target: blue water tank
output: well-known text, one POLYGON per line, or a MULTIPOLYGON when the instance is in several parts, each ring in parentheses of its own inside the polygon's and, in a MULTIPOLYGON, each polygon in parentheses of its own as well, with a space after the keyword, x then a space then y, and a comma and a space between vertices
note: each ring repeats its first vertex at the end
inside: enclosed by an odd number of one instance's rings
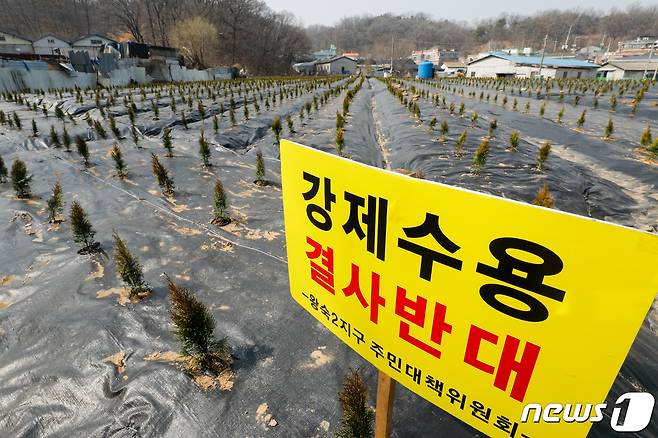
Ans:
POLYGON ((418 65, 418 78, 423 79, 430 79, 434 77, 434 64, 430 61, 424 61, 418 65))

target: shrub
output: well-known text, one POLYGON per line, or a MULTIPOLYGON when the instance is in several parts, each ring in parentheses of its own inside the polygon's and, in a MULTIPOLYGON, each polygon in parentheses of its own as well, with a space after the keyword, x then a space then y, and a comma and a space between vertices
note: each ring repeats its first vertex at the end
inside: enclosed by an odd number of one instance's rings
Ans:
POLYGON ((115 169, 118 177, 122 179, 126 177, 127 175, 125 168, 126 168, 125 163, 123 159, 121 150, 116 143, 111 150, 110 154, 115 164, 115 169))
POLYGON ((543 186, 538 192, 532 204, 549 208, 553 208, 554 204, 554 201, 549 191, 548 186, 545 181, 543 186))
POLYGON ((39 133, 39 131, 36 123, 34 119, 32 119, 32 131, 33 137, 38 137, 39 133))
POLYGON ((83 157, 83 161, 85 166, 89 166, 89 151, 88 146, 86 141, 82 136, 78 135, 76 135, 75 140, 77 150, 79 154, 83 157))
POLYGON ((265 177, 265 166, 263 157, 262 153, 259 149, 256 154, 256 179, 254 182, 258 185, 263 186, 267 184, 265 177))
POLYGON ((139 262, 128 249, 125 243, 115 231, 113 237, 115 245, 114 252, 114 257, 117 272, 124 284, 130 291, 129 295, 131 298, 136 297, 141 293, 150 291, 149 286, 144 282, 142 268, 139 262))
POLYGON ((539 151, 537 159, 536 166, 537 170, 542 170, 551 150, 551 144, 548 142, 544 142, 540 148, 539 151))
POLYGON ((343 387, 338 396, 342 412, 341 425, 335 436, 339 438, 369 438, 373 436, 373 428, 374 412, 368 405, 368 388, 363 378, 357 370, 350 370, 345 379, 343 387))
POLYGON ((226 211, 227 207, 227 202, 225 193, 221 181, 218 179, 215 184, 214 190, 213 209, 213 224, 221 226, 228 224, 231 221, 226 211))
POLYGON ((199 145, 199 155, 202 161, 202 165, 207 168, 211 166, 210 160, 211 154, 211 150, 208 142, 205 138, 203 130, 202 130, 198 141, 199 145))
MULTIPOLYGON (((181 354, 192 359, 197 368, 208 369, 217 373, 230 368, 232 363, 232 358, 230 348, 226 338, 217 340, 214 333, 216 323, 210 311, 188 290, 178 286, 166 275, 171 305, 170 316, 175 328, 174 333, 181 343, 181 354)), ((187 369, 192 372, 192 365, 187 369)))
POLYGON ((170 177, 169 172, 160 162, 155 154, 152 153, 152 171, 156 178, 158 184, 164 196, 169 196, 173 195, 174 191, 174 183, 172 178, 170 177))
POLYGON ((52 146, 56 148, 60 148, 61 144, 58 133, 53 125, 51 125, 50 132, 50 142, 52 146))
POLYGON ((513 151, 516 151, 518 147, 520 140, 520 135, 518 131, 513 131, 510 136, 509 143, 509 149, 513 151))
POLYGON ((59 181, 57 181, 53 187, 52 195, 47 202, 47 207, 49 222, 61 222, 61 220, 58 220, 58 216, 63 212, 63 208, 62 189, 59 181))
POLYGON ((78 253, 87 253, 99 248, 100 245, 94 241, 95 232, 88 218, 86 213, 77 201, 74 201, 71 207, 70 214, 70 219, 71 229, 74 241, 78 243, 82 243, 84 246, 78 253))
POLYGON ((216 115, 213 115, 212 124, 213 122, 213 129, 216 135, 219 131, 219 121, 216 115))
POLYGON ((473 161, 473 165, 478 169, 483 167, 486 163, 489 151, 489 140, 485 138, 481 142, 476 151, 473 161))
POLYGON ((30 183, 32 179, 32 175, 29 175, 26 167, 23 161, 16 159, 13 163, 11 170, 11 176, 12 186, 18 198, 28 198, 31 196, 30 189, 30 183))

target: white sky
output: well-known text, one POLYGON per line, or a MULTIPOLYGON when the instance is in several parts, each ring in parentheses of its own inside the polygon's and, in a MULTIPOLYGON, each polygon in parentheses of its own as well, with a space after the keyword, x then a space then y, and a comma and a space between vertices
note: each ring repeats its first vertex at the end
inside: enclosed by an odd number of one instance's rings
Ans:
POLYGON ((292 12, 306 26, 314 24, 322 24, 329 25, 333 24, 343 17, 347 16, 367 14, 376 15, 385 13, 404 14, 412 12, 422 12, 439 19, 443 18, 472 23, 480 19, 496 17, 505 12, 527 15, 539 11, 549 9, 591 9, 608 11, 611 7, 623 8, 634 3, 642 5, 658 5, 658 0, 553 0, 549 3, 535 0, 471 0, 466 2, 433 0, 413 0, 409 1, 391 0, 379 0, 373 1, 353 0, 264 0, 274 10, 292 12))

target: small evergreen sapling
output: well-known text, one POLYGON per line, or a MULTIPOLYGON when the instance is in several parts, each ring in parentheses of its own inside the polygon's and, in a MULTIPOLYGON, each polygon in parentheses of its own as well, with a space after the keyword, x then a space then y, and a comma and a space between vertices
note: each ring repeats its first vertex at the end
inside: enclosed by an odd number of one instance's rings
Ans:
POLYGON ((294 134, 295 133, 294 129, 293 120, 290 114, 287 114, 286 117, 286 121, 288 130, 290 134, 294 134))
POLYGON ((271 128, 275 136, 275 137, 277 144, 280 140, 280 136, 282 131, 282 126, 281 121, 279 116, 275 117, 271 125, 271 128))
POLYGON ((151 291, 149 287, 144 280, 142 268, 139 262, 128 249, 125 243, 115 231, 113 237, 115 245, 114 252, 114 258, 116 265, 117 272, 126 287, 129 288, 129 298, 136 298, 151 291))
POLYGON ((78 153, 82 156, 83 160, 85 166, 89 166, 89 151, 88 146, 86 141, 82 136, 78 135, 76 135, 75 140, 76 146, 78 153))
POLYGON ((439 141, 443 143, 446 139, 446 135, 448 134, 449 130, 449 126, 447 120, 443 120, 440 125, 440 136, 439 141))
POLYGON ((518 147, 520 140, 520 135, 518 131, 513 131, 510 136, 509 143, 509 149, 513 151, 516 151, 518 147))
POLYGON ((170 316, 175 328, 174 333, 181 343, 181 355, 188 359, 188 373, 199 374, 206 369, 218 374, 230 368, 233 360, 230 347, 226 338, 217 340, 214 333, 216 323, 212 314, 189 290, 178 286, 165 274, 168 285, 171 306, 170 316))
POLYGON ((210 162, 211 154, 211 150, 208 142, 205 138, 204 131, 202 130, 198 141, 199 145, 199 155, 202 161, 203 168, 207 168, 212 165, 210 162))
POLYGON ((556 122, 559 124, 563 123, 562 122, 562 120, 565 110, 564 106, 563 105, 558 113, 557 112, 557 117, 556 122))
POLYGON ((538 192, 533 202, 534 205, 536 205, 549 208, 553 208, 554 204, 553 198, 549 191, 548 186, 545 181, 543 186, 538 192))
POLYGON ((648 147, 649 152, 650 152, 655 155, 658 155, 658 136, 654 141, 652 145, 648 147))
POLYGON ((213 219, 212 223, 218 226, 223 226, 227 224, 231 221, 226 211, 227 209, 227 202, 222 182, 218 179, 216 182, 214 189, 213 208, 213 219))
POLYGON ((64 126, 62 138, 62 141, 65 148, 66 152, 70 152, 71 150, 71 138, 66 128, 66 126, 64 126))
POLYGON ((32 179, 32 175, 29 175, 26 167, 23 161, 18 159, 13 162, 11 170, 11 177, 12 185, 17 197, 21 199, 28 198, 31 196, 30 189, 30 183, 32 179))
POLYGON ((254 182, 256 185, 263 186, 267 185, 267 181, 265 179, 265 166, 262 152, 259 149, 256 154, 256 179, 254 182))
POLYGON ((39 131, 35 120, 33 118, 32 120, 32 129, 33 137, 38 137, 39 133, 39 131))
POLYGON ((489 140, 485 138, 481 142, 474 156, 473 163, 475 167, 475 173, 478 174, 480 170, 486 163, 489 151, 489 140))
POLYGON ((468 128, 465 128, 461 135, 458 138, 456 142, 455 149, 455 155, 460 158, 463 156, 464 150, 464 145, 468 137, 468 128))
POLYGON ((336 129, 335 138, 336 146, 336 150, 339 155, 342 155, 343 150, 344 146, 344 131, 342 127, 340 127, 336 129))
POLYGON ((123 159, 121 150, 116 143, 111 150, 110 154, 115 164, 115 168, 117 176, 122 179, 127 177, 126 168, 125 163, 123 159))
POLYGON ((614 126, 613 122, 611 118, 609 118, 609 120, 604 130, 604 139, 610 139, 614 130, 614 126))
POLYGON ((70 214, 70 221, 73 238, 75 242, 83 244, 83 247, 77 252, 80 254, 90 253, 100 249, 100 244, 94 241, 95 231, 88 218, 86 213, 77 201, 74 201, 71 207, 70 214))
POLYGON ((489 137, 493 137, 496 129, 497 129, 498 124, 496 119, 492 119, 489 124, 488 135, 489 137))
POLYGON ((58 223, 63 221, 60 216, 63 211, 63 207, 62 190, 61 185, 58 180, 54 185, 51 197, 48 199, 47 204, 48 218, 49 222, 54 223, 58 223))
POLYGON ((174 156, 173 153, 173 146, 171 138, 170 128, 164 128, 163 133, 163 146, 167 151, 166 157, 171 158, 174 156))
POLYGON ((8 171, 4 162, 4 161, 0 155, 0 183, 4 183, 8 174, 8 171))
POLYGON ((344 381, 343 387, 338 396, 340 402, 342 413, 340 429, 336 432, 336 437, 341 438, 371 438, 374 432, 373 428, 374 412, 368 405, 368 388, 361 374, 356 370, 350 370, 344 381))
POLYGON ((60 148, 61 144, 58 133, 53 125, 51 125, 50 132, 50 141, 51 145, 55 148, 60 148))
POLYGON ((586 110, 583 110, 583 111, 579 117, 578 118, 576 122, 578 128, 582 128, 584 126, 586 119, 586 110))
POLYGON ((160 162, 155 154, 151 154, 152 158, 152 171, 156 178, 158 184, 161 189, 163 195, 167 196, 171 196, 174 192, 174 183, 172 178, 170 177, 169 172, 160 162))
POLYGON ((544 142, 540 148, 539 151, 536 164, 536 169, 540 171, 544 169, 544 165, 550 153, 551 149, 551 144, 548 142, 544 142))
POLYGON ((640 138, 640 145, 648 147, 652 142, 652 133, 649 124, 647 124, 647 126, 643 132, 640 138))

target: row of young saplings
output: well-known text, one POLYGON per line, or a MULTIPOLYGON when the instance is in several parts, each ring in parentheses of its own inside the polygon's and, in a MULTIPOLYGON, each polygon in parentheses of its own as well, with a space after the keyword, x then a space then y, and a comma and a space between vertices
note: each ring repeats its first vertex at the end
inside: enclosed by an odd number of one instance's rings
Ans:
MULTIPOLYGON (((454 101, 447 105, 445 96, 430 92, 424 89, 417 89, 413 84, 410 88, 411 92, 427 99, 431 97, 432 101, 437 108, 440 104, 442 109, 449 111, 451 115, 455 113, 455 106, 454 101)), ((653 139, 649 122, 640 135, 639 143, 652 155, 658 155, 658 137, 653 139)), ((611 116, 603 129, 602 136, 603 140, 611 140, 615 127, 611 116)), ((587 120, 587 111, 585 108, 576 119, 576 131, 579 132, 583 129, 587 120)), ((498 103, 498 94, 497 92, 492 99, 489 93, 484 98, 484 92, 480 92, 479 101, 485 99, 488 104, 492 100, 494 105, 498 103)), ((565 109, 563 104, 555 118, 555 122, 562 125, 565 109)), ((539 109, 539 116, 544 117, 546 110, 546 101, 545 99, 539 109)), ((458 114, 462 117, 464 116, 465 108, 464 102, 461 102, 458 109, 458 114)), ((508 97, 505 94, 501 99, 501 106, 507 110, 508 97)), ((519 111, 517 99, 515 97, 510 107, 512 111, 519 111)), ((522 114, 529 114, 531 109, 529 100, 525 105, 522 114)), ((617 101, 614 95, 609 98, 614 111, 617 101)), ((474 99, 476 93, 473 91, 467 96, 474 99)), ((463 88, 460 93, 463 97, 463 88)), ((418 109, 418 114, 420 117, 420 109, 418 109)))
MULTIPOLYGON (((214 334, 215 322, 211 312, 188 290, 175 284, 173 280, 165 275, 171 304, 170 315, 175 328, 174 332, 181 344, 181 353, 186 371, 195 377, 209 373, 215 377, 230 370, 233 359, 230 346, 225 338, 217 339, 214 334)), ((115 232, 113 233, 114 249, 113 255, 118 275, 124 284, 128 300, 135 304, 149 296, 152 290, 144 278, 142 267, 138 260, 129 250, 125 241, 115 232)), ((73 240, 81 245, 78 254, 106 253, 100 243, 95 240, 96 232, 85 211, 78 201, 73 201, 69 213, 69 221, 73 240)), ((31 197, 30 184, 32 179, 23 160, 16 159, 11 168, 10 177, 13 188, 18 198, 26 199, 31 197)), ((64 203, 62 185, 58 181, 53 186, 52 193, 46 204, 49 223, 60 223, 64 221, 64 203)), ((213 223, 221 226, 231 221, 227 213, 227 203, 222 184, 218 179, 214 186, 213 223)), ((265 172, 262 156, 258 155, 257 181, 264 181, 263 177, 265 172)), ((163 176, 163 169, 158 167, 157 157, 153 154, 153 170, 159 181, 163 176)), ((3 161, 0 156, 0 183, 6 183, 7 172, 3 161)), ((173 181, 169 182, 173 190, 173 181)))
MULTIPOLYGON (((338 95, 353 82, 355 78, 351 78, 346 83, 337 87, 331 87, 331 82, 328 83, 329 88, 318 96, 314 95, 312 100, 308 101, 300 109, 299 116, 302 121, 306 110, 306 115, 310 116, 312 108, 318 111, 320 106, 325 104, 330 98, 338 95)), ((66 128, 66 115, 59 105, 55 107, 55 116, 63 122, 63 132, 60 136, 53 125, 51 125, 49 137, 51 146, 60 147, 63 141, 65 149, 70 150, 71 138, 66 128)), ((134 102, 129 105, 126 101, 128 115, 131 126, 130 130, 133 143, 138 146, 139 142, 139 134, 135 123, 137 111, 134 102)), ((87 112, 85 119, 90 129, 94 130, 97 136, 102 139, 108 138, 107 130, 99 120, 93 120, 87 112)), ((14 112, 12 117, 6 117, 4 112, 0 111, 0 123, 9 125, 18 129, 22 129, 22 124, 18 113, 14 112)), ((220 119, 224 112, 224 106, 222 102, 217 113, 212 116, 212 124, 215 134, 219 133, 220 119)), ((117 140, 123 140, 123 135, 117 125, 114 117, 109 115, 109 128, 117 140)), ((229 118, 232 125, 236 126, 235 109, 235 102, 231 93, 229 108, 229 118)), ((201 121, 206 118, 206 110, 200 98, 197 105, 197 111, 201 121)), ((277 125, 280 125, 280 120, 277 116, 271 126, 278 140, 281 131, 277 134, 277 125)), ((187 119, 184 111, 182 111, 180 120, 185 130, 189 129, 187 119)), ((287 113, 286 121, 290 133, 294 132, 292 117, 287 113)), ((33 136, 37 137, 40 133, 33 118, 32 123, 33 136)), ((246 102, 243 108, 245 120, 249 120, 249 111, 246 102)), ((255 96, 253 102, 256 112, 259 112, 258 100, 255 96)), ((158 117, 158 106, 154 104, 154 116, 158 117)), ((75 125, 75 119, 68 113, 68 118, 75 125)), ((48 117, 47 107, 43 106, 44 114, 48 117)), ((266 106, 269 111, 269 101, 266 97, 266 106)), ((167 137, 169 128, 163 129, 167 137)), ((276 104, 276 93, 273 97, 273 103, 276 104)), ((23 98, 17 97, 18 103, 23 98)), ((192 105, 191 97, 188 104, 192 105)), ((35 103, 34 111, 38 110, 35 103)), ((88 138, 92 137, 89 132, 88 138)), ((284 98, 282 93, 280 99, 284 98)))
MULTIPOLYGON (((637 97, 639 93, 643 94, 656 85, 655 81, 633 79, 629 80, 601 81, 597 79, 550 78, 546 79, 524 78, 439 78, 434 81, 441 84, 441 89, 464 87, 501 90, 505 92, 509 86, 513 95, 515 87, 520 95, 524 90, 528 96, 534 95, 539 99, 543 97, 550 98, 556 88, 559 96, 564 96, 565 90, 570 95, 579 93, 583 96, 590 94, 596 97, 602 96, 608 93, 616 93, 618 97, 623 97, 628 93, 637 97)), ((430 80, 422 80, 423 83, 430 83, 430 80)))
MULTIPOLYGON (((444 110, 448 110, 451 115, 457 114, 461 117, 465 117, 465 103, 462 101, 457 109, 454 102, 447 104, 445 96, 430 92, 424 89, 419 89, 412 85, 409 89, 410 93, 416 94, 426 99, 431 99, 436 108, 440 107, 444 110)), ((639 144, 645 148, 645 150, 654 156, 658 155, 658 137, 653 138, 649 122, 641 134, 639 140, 639 144)), ((607 123, 603 128, 602 136, 603 140, 612 140, 615 127, 611 116, 607 123)), ((584 128, 587 118, 587 110, 583 110, 576 120, 576 131, 579 132, 584 128)), ((563 124, 563 118, 565 109, 563 105, 556 115, 555 123, 563 124)), ((416 116, 420 119, 420 109, 415 102, 408 103, 416 116)), ((539 108, 539 113, 540 117, 544 117, 546 108, 546 102, 545 100, 539 108)), ((529 114, 531 109, 530 101, 526 103, 522 114, 529 114)), ((505 94, 501 100, 502 107, 507 109, 508 98, 505 94)), ((511 106, 512 111, 518 111, 518 103, 516 97, 511 106)), ((477 121, 477 112, 471 112, 471 119, 477 121)), ((493 100, 495 105, 498 100, 498 94, 495 94, 493 100)), ((490 95, 486 94, 486 102, 490 104, 490 95)), ((399 80, 397 83, 403 87, 403 83, 399 80)), ((480 93, 480 100, 483 100, 483 93, 480 93)), ((475 92, 473 92, 473 98, 475 98, 475 92)))
MULTIPOLYGON (((134 103, 129 104, 125 101, 126 106, 131 126, 130 130, 133 142, 137 145, 139 141, 139 134, 135 123, 136 119, 137 109, 134 103)), ((86 118, 89 128, 94 130, 99 138, 104 139, 108 137, 107 131, 99 120, 93 120, 87 112, 86 118)), ((19 115, 14 111, 12 118, 7 116, 0 110, 0 123, 9 125, 18 129, 22 129, 22 124, 19 115)), ((55 109, 55 116, 63 122, 63 139, 65 146, 70 145, 70 137, 66 129, 66 114, 58 105, 55 109)), ((117 140, 121 140, 123 136, 117 125, 114 117, 109 115, 109 125, 110 129, 117 140)), ((327 89, 321 96, 321 103, 325 102, 330 96, 341 93, 342 87, 327 89)), ((235 109, 236 105, 232 95, 231 96, 229 106, 229 118, 232 125, 236 125, 235 109)), ((51 145, 58 146, 60 142, 55 127, 51 125, 50 134, 51 145)), ((199 98, 197 108, 199 117, 204 120, 206 115, 206 111, 203 103, 199 98)), ((220 120, 215 113, 212 117, 213 130, 218 134, 220 120)), ((189 129, 187 119, 184 111, 182 111, 180 120, 185 130, 189 129)), ((33 118, 32 123, 33 136, 37 137, 39 133, 35 120, 33 118)), ((246 102, 243 108, 245 120, 249 120, 249 111, 246 102)), ((158 106, 154 104, 153 108, 155 119, 159 117, 158 106)), ((255 96, 253 102, 256 112, 261 111, 255 96)), ((315 95, 312 104, 317 111, 318 105, 318 99, 315 95)), ((219 107, 218 113, 221 117, 224 112, 223 102, 219 107)), ((43 106, 44 116, 48 117, 47 107, 43 106)), ((72 123, 76 124, 75 120, 69 113, 68 117, 72 123)), ((305 107, 310 115, 310 101, 305 107)), ((300 118, 303 117, 304 106, 300 111, 300 118)), ((288 118, 288 126, 292 127, 292 120, 288 118)), ((276 93, 273 97, 273 104, 276 105, 276 93)), ((266 106, 269 111, 269 100, 266 100, 266 106)), ((32 110, 37 111, 36 102, 32 110)), ((284 99, 283 93, 279 99, 284 99)), ((190 97, 189 104, 193 103, 190 97)))
MULTIPOLYGON (((489 153, 491 140, 495 138, 495 133, 498 127, 497 119, 491 119, 488 125, 487 135, 482 138, 472 158, 471 165, 471 170, 474 175, 480 175, 486 164, 489 153)), ((401 84, 388 79, 385 83, 389 92, 399 100, 401 104, 407 108, 413 117, 420 121, 420 108, 414 98, 409 99, 410 93, 401 84)), ((554 202, 546 181, 536 194, 533 204, 550 208, 554 208, 554 202)), ((539 149, 534 169, 541 172, 544 168, 551 151, 551 142, 543 142, 539 149)), ((454 151, 456 157, 460 159, 464 156, 464 147, 469 135, 469 128, 466 127, 455 142, 454 151)), ((517 152, 521 139, 520 133, 516 130, 511 133, 508 143, 507 150, 511 152, 517 152)), ((441 143, 445 144, 449 130, 448 120, 444 119, 440 124, 438 128, 440 134, 437 140, 441 143)), ((428 131, 431 133, 435 132, 438 121, 436 117, 432 117, 428 123, 428 131)), ((474 111, 471 116, 471 128, 477 128, 478 116, 474 111)), ((463 107, 459 107, 462 115, 463 115, 463 107)))
MULTIPOLYGON (((178 285, 164 273, 165 282, 169 292, 170 309, 169 314, 174 327, 174 334, 179 341, 184 370, 192 377, 209 376, 216 379, 224 373, 230 373, 235 358, 227 338, 215 336, 216 321, 211 311, 187 289, 178 285)), ((368 405, 368 387, 359 370, 349 370, 338 397, 342 412, 340 426, 336 433, 337 438, 373 437, 374 410, 368 405)), ((149 296, 153 290, 145 280, 141 264, 129 249, 124 239, 115 231, 112 236, 114 243, 113 258, 115 262, 117 274, 121 279, 128 294, 127 299, 135 304, 149 296)), ((90 254, 104 251, 99 242, 94 240, 96 232, 84 209, 78 202, 73 201, 69 215, 69 221, 74 241, 82 245, 78 253, 90 254)), ((13 163, 11 171, 11 182, 18 198, 31 198, 30 185, 32 178, 23 162, 17 159, 13 163)), ((48 221, 60 224, 63 220, 64 202, 61 184, 57 181, 47 202, 48 221)), ((213 223, 221 226, 231 221, 226 213, 227 205, 222 183, 217 179, 214 190, 213 223)), ((163 187, 173 189, 173 181, 168 181, 167 171, 160 165, 156 156, 152 155, 154 173, 163 187)), ((257 181, 263 181, 265 170, 260 151, 257 155, 257 181)), ((8 173, 0 156, 0 183, 4 183, 8 173)), ((125 178, 125 167, 120 166, 121 156, 117 161, 113 147, 113 157, 119 166, 118 170, 125 178)))

